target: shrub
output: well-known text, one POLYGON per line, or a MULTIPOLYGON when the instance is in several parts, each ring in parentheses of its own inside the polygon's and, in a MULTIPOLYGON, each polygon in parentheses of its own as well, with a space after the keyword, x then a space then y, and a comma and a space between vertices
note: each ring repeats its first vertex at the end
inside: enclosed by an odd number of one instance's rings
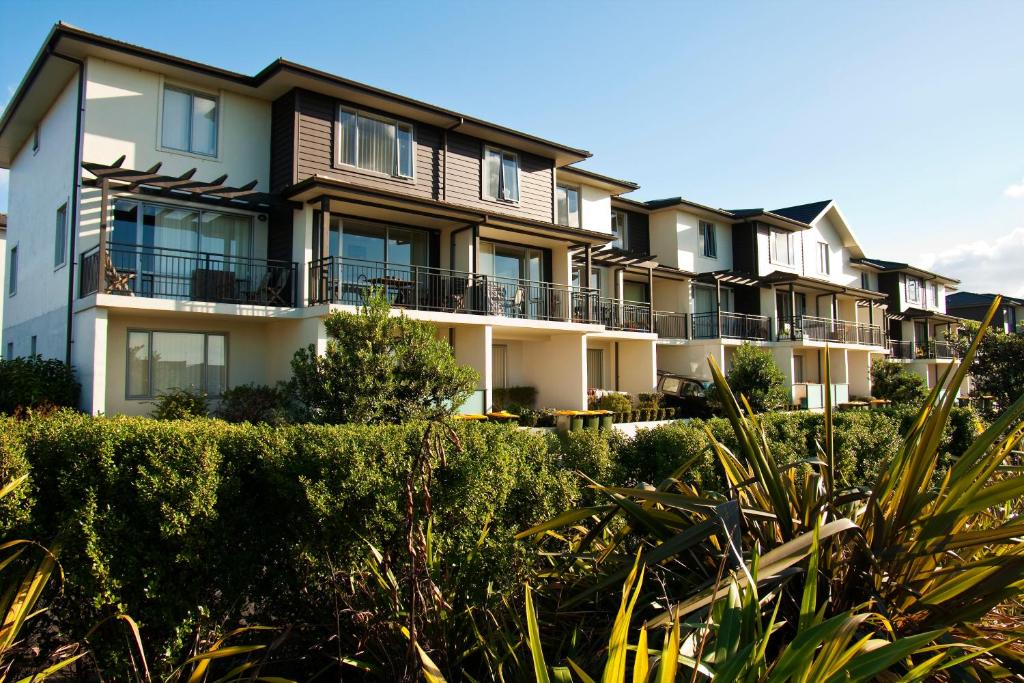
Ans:
MULTIPOLYGON (((25 457, 25 449, 19 426, 12 418, 0 418, 0 487, 29 473, 28 461, 25 457)), ((34 502, 30 486, 23 483, 0 500, 0 538, 9 539, 24 524, 29 520, 34 502)))
POLYGON ((625 412, 631 410, 632 406, 632 401, 629 395, 615 392, 602 395, 597 402, 597 408, 614 412, 625 412))
POLYGON ((495 410, 510 409, 514 406, 521 406, 527 408, 534 408, 536 403, 537 391, 535 387, 529 386, 521 386, 517 387, 497 388, 492 389, 492 398, 495 410))
MULTIPOLYGON (((745 342, 737 347, 732 357, 731 366, 727 375, 727 381, 735 394, 745 396, 751 407, 757 413, 779 410, 785 406, 789 401, 785 388, 785 378, 769 350, 745 342)), ((708 391, 708 401, 712 407, 718 409, 720 405, 717 388, 713 384, 708 391)))
POLYGON ((919 375, 908 370, 901 364, 895 361, 879 358, 872 363, 871 370, 872 394, 875 398, 889 400, 896 403, 919 404, 927 394, 927 387, 924 379, 919 375))
POLYGON ((209 414, 209 403, 206 394, 200 391, 192 389, 171 389, 159 395, 156 400, 151 403, 155 406, 150 416, 158 420, 177 420, 204 417, 209 414))
POLYGON ((288 421, 289 414, 288 405, 288 393, 285 388, 262 385, 247 384, 237 386, 224 391, 216 411, 216 416, 229 422, 267 423, 274 425, 281 424, 288 421))
POLYGON ((319 355, 313 346, 297 351, 292 361, 293 383, 297 396, 308 409, 311 420, 322 423, 398 423, 420 419, 432 419, 452 414, 470 395, 479 377, 471 368, 458 365, 450 345, 436 336, 436 329, 432 324, 412 319, 404 315, 392 316, 390 305, 382 291, 376 290, 369 295, 360 313, 334 312, 324 318, 328 338, 325 355, 319 355))
POLYGON ((55 359, 45 359, 38 355, 7 360, 0 360, 0 412, 10 415, 21 409, 29 409, 43 406, 76 407, 78 403, 80 387, 71 368, 63 362, 55 359))
POLYGON ((638 407, 642 409, 655 409, 659 407, 662 397, 661 393, 640 393, 638 396, 638 407))

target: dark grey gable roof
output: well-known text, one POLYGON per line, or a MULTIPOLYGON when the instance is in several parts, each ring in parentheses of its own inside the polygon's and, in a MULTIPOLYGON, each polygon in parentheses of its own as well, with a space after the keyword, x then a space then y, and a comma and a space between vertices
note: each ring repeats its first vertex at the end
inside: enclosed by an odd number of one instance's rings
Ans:
POLYGON ((800 222, 810 224, 822 213, 832 200, 825 200, 816 202, 773 210, 772 213, 784 216, 800 222))
MULTIPOLYGON (((946 296, 947 307, 958 307, 984 305, 990 305, 997 294, 967 292, 963 291, 954 293, 946 296)), ((1014 305, 1024 305, 1024 300, 1017 298, 1003 295, 1003 302, 1014 305)))

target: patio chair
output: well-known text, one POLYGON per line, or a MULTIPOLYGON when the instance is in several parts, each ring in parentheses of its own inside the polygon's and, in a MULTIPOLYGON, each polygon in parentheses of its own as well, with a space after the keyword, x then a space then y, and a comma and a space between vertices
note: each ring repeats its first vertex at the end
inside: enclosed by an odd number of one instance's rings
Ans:
POLYGON ((135 294, 129 283, 135 278, 135 272, 120 272, 114 265, 109 256, 106 260, 105 270, 106 292, 108 293, 125 294, 129 296, 134 296, 135 294))

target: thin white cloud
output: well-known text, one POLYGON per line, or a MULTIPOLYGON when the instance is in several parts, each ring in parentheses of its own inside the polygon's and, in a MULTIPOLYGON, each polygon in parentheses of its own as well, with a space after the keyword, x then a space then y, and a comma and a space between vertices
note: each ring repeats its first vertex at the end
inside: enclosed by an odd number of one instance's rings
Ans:
POLYGON ((1024 179, 1019 183, 1010 185, 1004 189, 1003 193, 1006 197, 1015 198, 1024 198, 1024 179))
POLYGON ((1012 296, 1024 297, 1024 227, 1019 227, 1006 234, 991 240, 979 240, 958 244, 937 252, 923 254, 920 260, 921 266, 939 273, 961 279, 960 289, 967 291, 999 293, 1012 296))

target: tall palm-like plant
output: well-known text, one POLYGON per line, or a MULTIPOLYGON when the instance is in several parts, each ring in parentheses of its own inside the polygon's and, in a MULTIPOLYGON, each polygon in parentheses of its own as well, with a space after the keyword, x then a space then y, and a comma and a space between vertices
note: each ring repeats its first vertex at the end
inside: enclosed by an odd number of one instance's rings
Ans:
MULTIPOLYGON (((743 397, 734 396, 713 359, 710 367, 738 443, 734 452, 707 433, 728 482, 728 496, 699 491, 671 477, 653 490, 595 487, 609 502, 604 506, 572 511, 524 533, 543 543, 563 543, 568 549, 547 583, 559 606, 549 619, 557 628, 566 608, 590 604, 598 615, 605 606, 601 590, 623 579, 638 548, 640 566, 657 573, 659 583, 637 599, 638 611, 654 610, 646 630, 671 628, 677 620, 706 616, 691 626, 684 642, 713 642, 713 653, 726 652, 737 622, 726 617, 737 605, 752 604, 759 620, 769 605, 779 613, 763 624, 761 639, 747 637, 742 646, 767 658, 762 665, 729 673, 743 680, 825 680, 861 677, 846 646, 883 641, 901 654, 881 669, 918 681, 933 664, 964 680, 985 680, 1011 675, 1024 678, 1024 659, 1018 631, 981 627, 981 618, 1003 602, 1024 594, 1024 520, 1004 511, 1024 499, 1024 475, 1003 463, 1024 437, 1024 396, 988 427, 935 484, 943 432, 988 320, 957 367, 950 366, 930 393, 893 459, 868 489, 845 488, 835 473, 831 397, 826 398, 824 438, 803 461, 782 468, 776 462, 760 422, 743 397), (820 658, 837 656, 827 668, 807 668, 806 657, 820 658), (791 669, 781 664, 797 656, 798 644, 805 663, 791 669)), ((722 679, 726 658, 710 660, 694 651, 687 655, 698 676, 722 679)), ((828 353, 824 354, 825 383, 829 383, 828 353)), ((1000 304, 997 299, 987 315, 990 320, 1000 304)))

